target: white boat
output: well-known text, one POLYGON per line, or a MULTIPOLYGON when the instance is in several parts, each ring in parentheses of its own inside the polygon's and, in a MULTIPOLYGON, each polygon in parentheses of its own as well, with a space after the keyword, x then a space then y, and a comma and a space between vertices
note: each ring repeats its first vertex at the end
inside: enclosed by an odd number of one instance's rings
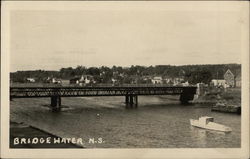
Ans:
POLYGON ((190 124, 193 126, 201 128, 213 130, 226 132, 230 132, 233 130, 229 127, 225 126, 221 124, 216 123, 215 124, 214 119, 213 117, 203 116, 205 117, 200 117, 199 120, 190 119, 190 124))

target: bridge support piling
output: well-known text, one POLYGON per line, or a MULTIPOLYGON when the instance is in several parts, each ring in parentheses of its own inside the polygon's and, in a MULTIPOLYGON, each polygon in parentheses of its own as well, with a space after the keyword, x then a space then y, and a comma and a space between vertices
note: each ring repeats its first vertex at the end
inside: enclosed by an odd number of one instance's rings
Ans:
POLYGON ((130 95, 129 98, 129 104, 131 108, 133 108, 134 100, 133 99, 133 95, 130 95))
POLYGON ((51 99, 51 107, 53 112, 59 112, 61 109, 61 97, 59 96, 52 96, 51 99))
POLYGON ((190 92, 190 90, 189 89, 185 89, 184 87, 183 91, 180 96, 180 100, 182 104, 188 104, 190 100, 193 100, 194 99, 194 95, 195 93, 194 92, 190 92))
POLYGON ((129 96, 127 94, 125 97, 125 103, 127 109, 129 106, 129 96))
POLYGON ((133 108, 133 107, 137 108, 138 106, 138 96, 136 95, 127 95, 126 94, 125 99, 126 108, 133 108))
POLYGON ((136 94, 135 99, 135 106, 137 109, 138 105, 138 96, 136 94))

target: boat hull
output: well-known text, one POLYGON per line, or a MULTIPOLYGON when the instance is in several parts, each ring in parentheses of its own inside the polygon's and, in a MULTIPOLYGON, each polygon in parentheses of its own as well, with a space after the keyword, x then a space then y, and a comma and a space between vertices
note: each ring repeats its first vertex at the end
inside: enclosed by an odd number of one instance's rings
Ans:
POLYGON ((212 122, 206 123, 208 124, 203 124, 199 122, 199 120, 190 119, 190 124, 193 126, 205 129, 213 130, 218 131, 227 132, 231 132, 232 130, 232 129, 228 127, 217 123, 212 122))

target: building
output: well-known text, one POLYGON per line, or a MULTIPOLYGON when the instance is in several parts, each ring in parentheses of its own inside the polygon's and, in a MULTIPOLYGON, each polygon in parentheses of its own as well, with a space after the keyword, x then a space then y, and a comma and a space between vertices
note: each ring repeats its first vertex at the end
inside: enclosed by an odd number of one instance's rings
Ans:
POLYGON ((83 76, 79 77, 78 76, 71 79, 69 81, 70 84, 77 84, 84 85, 92 83, 96 83, 96 82, 93 77, 94 76, 88 75, 81 75, 83 76))
POLYGON ((65 79, 61 79, 61 84, 62 86, 66 86, 70 84, 70 80, 65 79))
POLYGON ((197 83, 197 88, 196 93, 199 97, 200 96, 205 94, 205 84, 203 83, 197 83))
POLYGON ((183 81, 182 86, 189 86, 189 82, 187 81, 185 82, 184 83, 183 81))
POLYGON ((241 87, 241 76, 242 75, 238 74, 235 79, 236 88, 237 87, 241 87))
POLYGON ((111 80, 113 84, 117 83, 118 80, 114 78, 111 79, 111 80))
POLYGON ((225 78, 226 84, 230 87, 235 87, 235 76, 229 68, 224 75, 224 80, 225 78))
POLYGON ((80 77, 75 77, 69 80, 71 81, 68 83, 73 84, 79 84, 80 77))
POLYGON ((182 85, 182 84, 184 81, 184 79, 182 78, 174 78, 173 81, 173 85, 175 86, 182 85))
POLYGON ((226 80, 226 84, 230 87, 241 87, 241 70, 239 69, 234 71, 234 72, 229 69, 228 69, 224 75, 224 79, 226 80))
POLYGON ((35 81, 35 79, 33 78, 27 78, 26 80, 29 82, 34 83, 35 81))
POLYGON ((96 83, 93 77, 94 76, 88 75, 82 75, 80 79, 79 78, 79 83, 89 84, 92 83, 96 83))
POLYGON ((151 79, 151 80, 153 84, 162 84, 163 82, 163 81, 162 77, 158 76, 156 76, 151 79))
POLYGON ((61 84, 61 80, 56 78, 52 78, 52 83, 55 84, 61 84))
POLYGON ((226 80, 222 79, 212 79, 211 82, 212 85, 216 87, 221 87, 225 88, 229 86, 226 84, 226 80))

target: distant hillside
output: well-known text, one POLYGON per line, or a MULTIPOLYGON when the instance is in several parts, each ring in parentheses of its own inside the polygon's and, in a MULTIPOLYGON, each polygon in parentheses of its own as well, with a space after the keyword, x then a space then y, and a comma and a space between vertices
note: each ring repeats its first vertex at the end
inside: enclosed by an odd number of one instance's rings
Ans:
POLYGON ((172 78, 181 77, 188 81, 192 83, 202 82, 207 83, 211 81, 211 79, 218 79, 216 78, 222 79, 225 72, 229 69, 237 76, 240 76, 241 72, 241 64, 220 64, 214 65, 188 65, 178 66, 166 65, 148 66, 150 67, 141 66, 135 65, 137 66, 126 67, 114 66, 110 68, 105 66, 99 67, 89 67, 89 68, 82 66, 78 66, 75 68, 70 67, 68 68, 62 68, 58 71, 35 70, 33 71, 19 71, 10 73, 10 77, 13 82, 25 82, 27 78, 34 78, 38 81, 41 82, 45 81, 49 77, 53 77, 57 78, 68 79, 85 74, 94 76, 95 80, 101 82, 106 83, 110 82, 112 78, 122 78, 123 81, 127 81, 124 83, 129 83, 134 78, 138 78, 144 76, 161 76, 165 78, 172 78))

